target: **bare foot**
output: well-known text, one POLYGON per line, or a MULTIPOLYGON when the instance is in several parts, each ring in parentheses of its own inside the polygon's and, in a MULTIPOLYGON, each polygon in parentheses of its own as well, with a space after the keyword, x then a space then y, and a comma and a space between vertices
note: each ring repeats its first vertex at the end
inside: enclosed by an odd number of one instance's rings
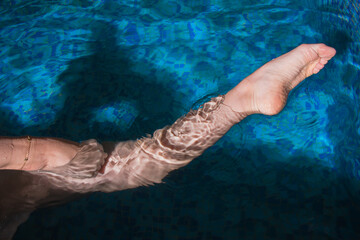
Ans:
POLYGON ((274 115, 279 113, 285 106, 289 92, 298 85, 301 81, 310 76, 319 72, 324 66, 336 53, 335 49, 329 47, 324 44, 302 44, 293 50, 267 63, 241 82, 233 89, 227 93, 224 103, 232 107, 236 111, 240 112, 257 113, 268 115, 274 115))

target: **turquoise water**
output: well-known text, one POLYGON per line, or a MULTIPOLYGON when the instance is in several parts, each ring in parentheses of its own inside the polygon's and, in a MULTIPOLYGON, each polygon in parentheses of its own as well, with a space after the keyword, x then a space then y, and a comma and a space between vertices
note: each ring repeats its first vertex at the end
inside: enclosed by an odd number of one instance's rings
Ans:
POLYGON ((100 140, 121 140, 137 138, 169 124, 207 97, 224 93, 267 61, 303 43, 323 42, 336 48, 337 54, 320 73, 309 78, 293 91, 283 112, 273 117, 253 115, 232 128, 228 134, 202 156, 184 168, 170 174, 165 180, 166 184, 109 194, 98 193, 62 206, 37 211, 20 227, 14 239, 283 239, 360 239, 360 120, 359 113, 360 67, 359 4, 355 1, 247 1, 214 0, 170 1, 151 0, 141 1, 86 1, 82 0, 46 1, 14 1, 5 0, 0 3, 0 135, 25 135, 61 137, 77 141, 93 138, 100 140))

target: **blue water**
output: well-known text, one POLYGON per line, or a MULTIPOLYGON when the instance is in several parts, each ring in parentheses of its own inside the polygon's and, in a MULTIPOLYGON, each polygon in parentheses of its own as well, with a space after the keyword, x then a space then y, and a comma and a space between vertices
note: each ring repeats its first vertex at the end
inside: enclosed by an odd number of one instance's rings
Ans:
POLYGON ((14 239, 213 239, 360 239, 360 128, 359 105, 360 79, 360 42, 359 3, 355 0, 350 1, 264 0, 260 1, 200 0, 170 1, 166 0, 100 1, 71 0, 55 1, 28 1, 2 0, 0 6, 0 135, 28 135, 61 137, 77 141, 93 138, 100 140, 118 140, 135 139, 171 123, 190 109, 202 102, 205 97, 224 93, 267 61, 290 50, 300 44, 322 42, 336 48, 337 54, 320 73, 307 79, 291 93, 287 106, 279 115, 272 117, 254 114, 232 128, 228 134, 202 156, 184 168, 170 174, 164 184, 108 194, 98 193, 65 205, 36 211, 25 224, 21 225, 14 239))

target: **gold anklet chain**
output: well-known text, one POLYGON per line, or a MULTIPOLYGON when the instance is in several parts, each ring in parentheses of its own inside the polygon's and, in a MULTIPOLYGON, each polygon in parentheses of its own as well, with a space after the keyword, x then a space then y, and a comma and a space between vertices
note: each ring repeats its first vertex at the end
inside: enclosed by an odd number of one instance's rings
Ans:
POLYGON ((21 168, 21 170, 22 170, 29 158, 30 151, 31 145, 31 140, 32 140, 30 136, 27 136, 28 143, 28 147, 26 155, 24 159, 24 162, 21 168))

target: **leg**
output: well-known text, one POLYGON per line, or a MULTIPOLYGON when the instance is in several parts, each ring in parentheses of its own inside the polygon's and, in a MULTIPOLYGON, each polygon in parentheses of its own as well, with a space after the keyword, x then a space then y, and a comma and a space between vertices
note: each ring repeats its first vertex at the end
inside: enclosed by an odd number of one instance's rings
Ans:
POLYGON ((302 45, 292 51, 269 62, 245 79, 223 97, 214 98, 209 102, 204 104, 202 108, 190 111, 186 116, 180 118, 172 125, 156 131, 153 137, 150 136, 137 141, 129 141, 116 144, 109 153, 109 160, 104 170, 104 177, 109 180, 102 190, 107 191, 113 191, 161 182, 164 177, 171 171, 186 165, 193 159, 199 156, 219 139, 234 125, 250 114, 259 113, 270 115, 278 114, 285 105, 289 91, 307 77, 320 71, 323 67, 335 54, 335 50, 323 44, 313 44, 309 45, 302 45))

